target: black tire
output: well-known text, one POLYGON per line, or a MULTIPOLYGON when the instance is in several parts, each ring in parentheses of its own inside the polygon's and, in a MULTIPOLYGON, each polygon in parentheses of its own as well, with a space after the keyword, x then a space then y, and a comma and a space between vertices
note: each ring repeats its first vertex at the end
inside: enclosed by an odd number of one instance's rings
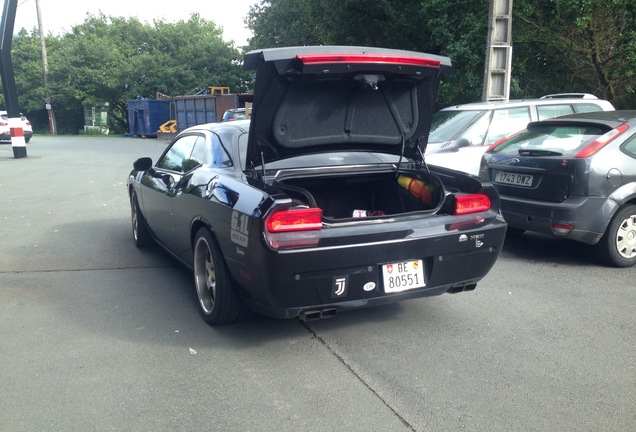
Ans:
POLYGON ((29 143, 29 142, 31 138, 32 137, 25 137, 25 143, 29 143))
POLYGON ((610 222, 606 231, 598 246, 602 258, 610 265, 617 267, 628 267, 636 265, 636 205, 627 205, 618 210, 610 222))
POLYGON ((234 288, 226 265, 219 247, 207 228, 201 228, 196 234, 193 245, 193 261, 194 281, 202 317, 210 325, 220 325, 243 321, 249 317, 250 312, 234 288))
POLYGON ((133 238, 136 246, 140 248, 148 246, 152 243, 152 239, 144 217, 141 212, 135 191, 133 190, 130 197, 131 205, 131 217, 133 238))

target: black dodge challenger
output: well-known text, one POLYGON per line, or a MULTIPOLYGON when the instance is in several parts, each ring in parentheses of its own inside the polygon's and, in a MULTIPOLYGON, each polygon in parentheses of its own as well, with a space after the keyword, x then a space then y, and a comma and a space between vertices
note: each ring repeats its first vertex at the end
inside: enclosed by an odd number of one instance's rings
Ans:
POLYGON ((128 180, 134 240, 139 247, 156 242, 192 271, 203 318, 212 325, 244 320, 252 311, 274 317, 309 320, 333 316, 338 311, 428 296, 472 290, 494 265, 503 245, 506 225, 500 213, 498 195, 489 183, 449 169, 427 166, 423 156, 440 79, 451 70, 450 58, 407 51, 365 47, 323 46, 266 49, 249 52, 244 59, 245 69, 256 70, 253 109, 250 120, 200 125, 181 131, 154 165, 150 158, 137 159, 128 180))

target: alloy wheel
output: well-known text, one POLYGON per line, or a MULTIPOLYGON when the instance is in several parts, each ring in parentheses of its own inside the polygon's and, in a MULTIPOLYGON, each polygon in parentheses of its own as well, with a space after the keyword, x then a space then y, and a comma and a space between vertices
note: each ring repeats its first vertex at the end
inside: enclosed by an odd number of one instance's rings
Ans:
POLYGON ((195 245, 194 254, 194 264, 195 282, 197 293, 202 310, 207 315, 211 314, 214 310, 216 295, 216 273, 213 259, 208 241, 203 237, 199 237, 195 245))

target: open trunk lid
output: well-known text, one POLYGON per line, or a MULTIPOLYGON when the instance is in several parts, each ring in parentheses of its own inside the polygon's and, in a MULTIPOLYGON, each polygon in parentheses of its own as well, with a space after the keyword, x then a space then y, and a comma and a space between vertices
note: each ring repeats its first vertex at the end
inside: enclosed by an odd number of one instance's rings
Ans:
POLYGON ((294 156, 333 151, 373 151, 421 159, 418 144, 428 136, 439 84, 443 74, 451 72, 451 61, 446 57, 407 51, 365 47, 333 46, 315 46, 266 49, 246 53, 244 60, 244 69, 257 71, 246 163, 247 168, 294 156))

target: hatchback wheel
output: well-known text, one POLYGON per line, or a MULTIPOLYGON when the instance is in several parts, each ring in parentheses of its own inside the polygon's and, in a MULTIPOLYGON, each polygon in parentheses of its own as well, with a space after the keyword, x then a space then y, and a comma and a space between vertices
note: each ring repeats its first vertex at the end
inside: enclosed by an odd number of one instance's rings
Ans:
POLYGON ((614 216, 611 221, 603 238, 599 244, 600 250, 603 257, 609 264, 618 267, 628 267, 636 264, 636 205, 627 205, 620 209, 614 216))
POLYGON ((225 324, 245 320, 249 315, 249 310, 234 289, 230 276, 219 248, 208 229, 202 227, 197 233, 193 244, 194 268, 194 280, 201 311, 204 320, 211 325, 225 324))
POLYGON ((135 191, 133 190, 131 194, 131 217, 133 237, 136 246, 141 247, 148 246, 152 241, 144 216, 141 212, 135 191))

